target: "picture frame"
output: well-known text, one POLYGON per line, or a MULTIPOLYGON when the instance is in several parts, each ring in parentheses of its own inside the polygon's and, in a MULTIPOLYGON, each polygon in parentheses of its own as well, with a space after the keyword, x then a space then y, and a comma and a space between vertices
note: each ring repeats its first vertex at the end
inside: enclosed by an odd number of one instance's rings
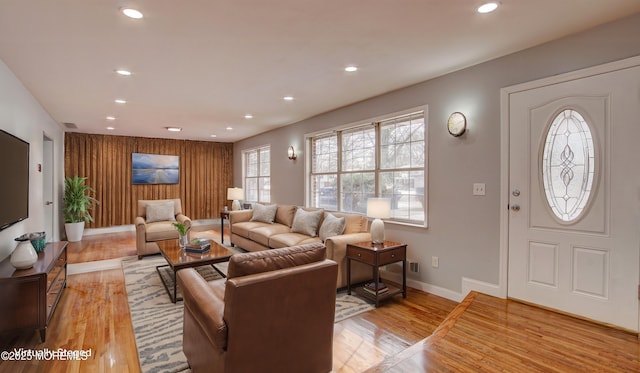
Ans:
POLYGON ((179 156, 173 155, 164 155, 140 153, 132 153, 132 184, 142 185, 155 184, 179 184, 179 156))

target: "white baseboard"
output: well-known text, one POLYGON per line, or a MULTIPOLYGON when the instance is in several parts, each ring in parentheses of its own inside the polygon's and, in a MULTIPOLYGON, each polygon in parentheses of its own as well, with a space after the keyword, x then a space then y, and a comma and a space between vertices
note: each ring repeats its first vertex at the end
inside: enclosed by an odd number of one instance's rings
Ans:
MULTIPOLYGON (((415 280, 407 279, 407 286, 432 294, 457 302, 461 302, 467 294, 463 294, 444 288, 415 280)), ((398 283, 402 283, 402 274, 388 271, 381 269, 380 272, 381 277, 392 281, 398 283)))
POLYGON ((88 228, 84 230, 83 236, 87 236, 94 235, 112 233, 118 233, 122 232, 135 231, 135 225, 123 225, 121 226, 115 226, 103 228, 88 228))
MULTIPOLYGON (((407 286, 457 302, 461 302, 466 297, 470 291, 475 291, 500 298, 505 298, 501 294, 500 287, 497 285, 463 277, 462 280, 462 292, 459 293, 451 290, 430 284, 415 280, 407 279, 407 286)), ((402 274, 381 269, 380 274, 382 278, 398 283, 402 283, 402 274)))

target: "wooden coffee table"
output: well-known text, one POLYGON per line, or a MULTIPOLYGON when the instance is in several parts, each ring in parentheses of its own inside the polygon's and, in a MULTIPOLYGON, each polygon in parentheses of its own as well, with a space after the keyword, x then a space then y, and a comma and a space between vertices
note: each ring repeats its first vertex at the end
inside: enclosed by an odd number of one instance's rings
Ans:
POLYGON ((211 249, 203 253, 193 253, 187 252, 179 247, 177 238, 176 240, 157 241, 157 244, 163 257, 165 258, 168 264, 164 265, 158 266, 156 268, 166 290, 173 303, 175 303, 183 298, 177 298, 177 286, 176 275, 177 271, 184 268, 197 267, 205 265, 211 265, 221 276, 226 277, 226 275, 216 268, 213 264, 229 261, 229 259, 235 252, 210 239, 211 249), (173 296, 168 285, 161 274, 159 268, 170 267, 173 273, 173 296))

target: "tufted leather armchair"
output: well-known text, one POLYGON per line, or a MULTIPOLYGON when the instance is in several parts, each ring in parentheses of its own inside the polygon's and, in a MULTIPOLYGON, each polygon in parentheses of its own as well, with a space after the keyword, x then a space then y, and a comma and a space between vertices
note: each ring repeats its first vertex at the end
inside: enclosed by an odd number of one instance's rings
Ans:
POLYGON ((321 242, 298 246, 232 255, 228 268, 228 278, 207 282, 192 268, 178 271, 177 280, 183 294, 184 310, 183 350, 194 373, 203 372, 237 373, 254 372, 328 372, 332 370, 332 347, 336 293, 337 263, 326 259, 326 249, 321 242))

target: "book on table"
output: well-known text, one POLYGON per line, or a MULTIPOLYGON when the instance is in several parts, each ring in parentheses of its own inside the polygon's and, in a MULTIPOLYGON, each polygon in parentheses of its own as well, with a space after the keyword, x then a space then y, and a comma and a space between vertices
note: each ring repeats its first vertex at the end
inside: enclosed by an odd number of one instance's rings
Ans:
POLYGON ((205 252, 209 250, 211 246, 209 240, 194 240, 185 246, 185 251, 190 252, 197 253, 201 253, 205 252))
POLYGON ((375 295, 381 294, 386 292, 389 290, 387 286, 383 283, 382 282, 378 282, 377 287, 375 282, 369 282, 363 286, 363 289, 369 293, 375 295))

